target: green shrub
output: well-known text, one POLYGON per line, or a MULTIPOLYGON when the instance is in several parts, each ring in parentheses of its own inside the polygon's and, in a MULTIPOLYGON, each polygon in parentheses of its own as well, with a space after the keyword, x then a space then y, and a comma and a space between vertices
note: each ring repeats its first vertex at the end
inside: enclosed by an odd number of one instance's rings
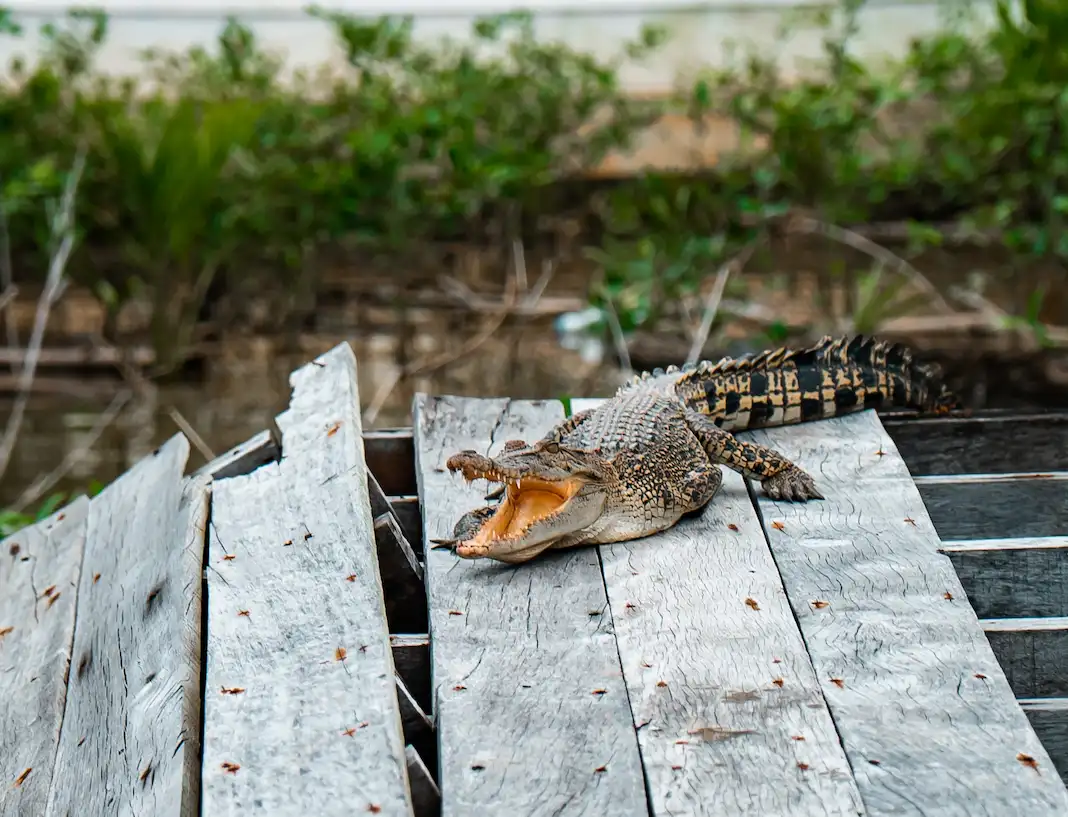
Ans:
MULTIPOLYGON (((787 83, 772 59, 750 53, 728 69, 705 72, 662 103, 637 102, 624 95, 617 78, 621 59, 640 59, 664 45, 664 32, 650 26, 614 60, 602 61, 563 45, 536 41, 529 15, 511 14, 478 20, 471 44, 415 42, 408 18, 362 20, 310 8, 309 13, 332 27, 349 60, 343 76, 308 75, 283 83, 280 62, 262 51, 248 27, 230 19, 212 50, 145 55, 146 71, 138 78, 103 77, 93 69, 94 56, 107 36, 107 19, 97 11, 73 11, 62 25, 41 29, 48 50, 35 66, 13 64, 0 93, 0 202, 9 220, 19 276, 43 276, 49 252, 47 205, 56 197, 80 141, 89 145, 89 160, 78 202, 79 243, 69 273, 95 291, 113 315, 134 293, 148 292, 154 305, 153 337, 165 365, 180 361, 206 303, 219 294, 312 291, 325 254, 339 249, 400 265, 444 241, 500 244, 536 233, 563 210, 578 215, 590 253, 605 272, 594 298, 613 298, 625 328, 650 324, 774 220, 800 207, 830 222, 860 223, 884 220, 953 221, 1000 229, 1015 252, 1062 261, 1068 250, 1062 222, 1068 209, 1068 151, 1063 141, 1068 105, 1068 6, 1053 0, 999 0, 994 28, 970 30, 960 25, 914 43, 904 58, 876 68, 849 55, 859 3, 852 0, 816 22, 826 30, 821 71, 787 83), (626 151, 636 132, 668 110, 727 116, 741 124, 746 147, 700 176, 650 172, 606 187, 573 181, 613 152, 626 151)), ((938 230, 917 228, 919 244, 940 241, 938 230)), ((0 14, 0 35, 19 36, 8 16, 0 14)))

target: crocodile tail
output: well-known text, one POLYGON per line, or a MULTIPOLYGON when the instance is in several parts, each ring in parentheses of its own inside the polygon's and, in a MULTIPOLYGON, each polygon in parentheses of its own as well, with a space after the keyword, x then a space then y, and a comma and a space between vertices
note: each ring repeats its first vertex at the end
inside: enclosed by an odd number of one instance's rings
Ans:
POLYGON ((939 366, 918 364, 908 347, 858 335, 852 338, 825 337, 810 348, 795 350, 782 348, 757 355, 703 363, 672 372, 675 392, 692 410, 714 417, 718 426, 733 431, 782 426, 830 418, 866 409, 901 408, 940 413, 960 406, 958 400, 946 387, 939 366))

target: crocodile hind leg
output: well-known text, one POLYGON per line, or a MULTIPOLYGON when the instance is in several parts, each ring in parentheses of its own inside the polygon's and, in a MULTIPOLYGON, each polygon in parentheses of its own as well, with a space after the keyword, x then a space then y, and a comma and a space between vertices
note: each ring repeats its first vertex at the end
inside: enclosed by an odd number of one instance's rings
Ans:
POLYGON ((706 417, 686 409, 686 422, 703 447, 713 463, 721 463, 748 478, 760 481, 766 496, 776 500, 806 501, 810 499, 823 499, 811 476, 773 449, 751 442, 738 440, 734 435, 721 429, 706 417))

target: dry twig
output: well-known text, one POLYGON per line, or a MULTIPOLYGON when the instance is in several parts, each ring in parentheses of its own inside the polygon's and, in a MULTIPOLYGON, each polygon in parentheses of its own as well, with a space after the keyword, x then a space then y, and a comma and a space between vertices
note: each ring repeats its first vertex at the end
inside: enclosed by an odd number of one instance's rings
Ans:
POLYGON ((117 393, 105 411, 98 416, 85 441, 78 447, 68 453, 60 464, 48 474, 35 480, 18 498, 10 510, 20 512, 37 501, 61 479, 67 475, 85 456, 103 433, 117 417, 132 395, 131 389, 124 389, 117 393))
POLYGON ((792 233, 809 234, 816 233, 853 248, 865 254, 910 278, 916 286, 930 296, 934 305, 945 314, 956 314, 954 310, 937 289, 921 272, 902 258, 858 233, 805 216, 792 216, 788 222, 787 231, 792 233))
POLYGON ((606 296, 604 300, 606 314, 609 320, 609 325, 618 357, 625 376, 630 377, 633 373, 633 368, 629 353, 629 349, 618 315, 611 298, 606 296))
POLYGON ((513 246, 514 261, 512 274, 507 277, 504 301, 498 312, 489 319, 481 331, 466 342, 458 350, 428 357, 408 365, 383 382, 375 394, 363 415, 363 424, 368 425, 373 424, 392 391, 404 379, 428 374, 470 354, 489 339, 503 324, 508 317, 516 309, 518 298, 518 269, 525 269, 525 256, 521 242, 516 241, 513 246))
MULTIPOLYGON (((11 305, 18 294, 18 289, 13 284, 0 291, 0 310, 4 310, 7 315, 10 316, 10 310, 7 308, 11 305)), ((10 326, 14 326, 13 321, 9 320, 9 317, 4 317, 10 326)), ((15 341, 11 348, 14 349, 17 347, 17 335, 15 341)))
POLYGON ((745 246, 737 255, 722 266, 718 272, 716 281, 706 300, 701 323, 693 338, 692 344, 686 360, 686 365, 691 365, 697 362, 706 343, 716 316, 718 312, 729 277, 732 272, 740 273, 759 245, 764 240, 762 236, 745 246))
POLYGON ((3 438, 0 442, 0 477, 6 471, 28 402, 50 310, 62 291, 64 283, 63 274, 74 244, 74 204, 76 192, 84 169, 87 149, 83 143, 79 148, 72 168, 66 181, 59 211, 53 224, 53 234, 60 237, 59 244, 51 259, 44 289, 38 302, 35 319, 26 357, 20 375, 14 408, 7 424, 3 438))

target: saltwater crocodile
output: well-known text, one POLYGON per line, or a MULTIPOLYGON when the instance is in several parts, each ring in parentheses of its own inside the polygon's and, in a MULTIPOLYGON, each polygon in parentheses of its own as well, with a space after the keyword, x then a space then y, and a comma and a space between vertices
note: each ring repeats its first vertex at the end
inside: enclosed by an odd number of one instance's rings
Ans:
POLYGON ((617 542, 648 536, 673 526, 682 516, 704 508, 722 486, 721 464, 761 483, 765 493, 774 500, 806 501, 823 498, 810 475, 771 448, 736 438, 732 432, 815 421, 870 408, 899 407, 941 413, 958 405, 936 366, 919 365, 906 347, 859 336, 850 339, 825 337, 812 347, 796 350, 782 348, 762 354, 638 374, 602 404, 569 417, 537 442, 509 441, 494 459, 469 449, 451 456, 446 465, 451 472, 459 471, 468 482, 481 478, 503 485, 486 498, 501 501, 466 513, 456 524, 452 539, 434 541, 468 559, 489 558, 508 563, 526 562, 548 549, 617 542))

